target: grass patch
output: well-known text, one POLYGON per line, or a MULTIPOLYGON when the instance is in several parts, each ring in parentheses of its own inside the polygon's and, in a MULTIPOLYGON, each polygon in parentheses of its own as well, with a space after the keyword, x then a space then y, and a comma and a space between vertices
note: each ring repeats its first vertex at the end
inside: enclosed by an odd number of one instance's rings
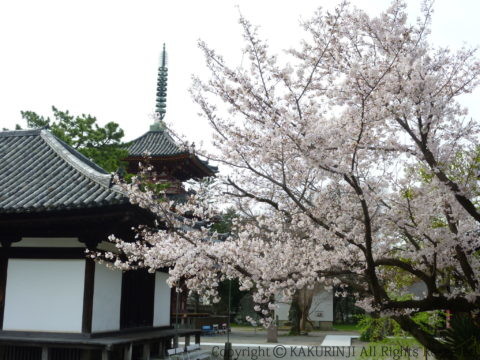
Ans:
POLYGON ((356 324, 333 324, 333 328, 336 330, 341 331, 359 331, 359 329, 356 324))
POLYGON ((264 327, 260 326, 254 326, 247 324, 243 324, 231 323, 230 326, 231 329, 250 332, 256 332, 264 330, 266 330, 264 327))

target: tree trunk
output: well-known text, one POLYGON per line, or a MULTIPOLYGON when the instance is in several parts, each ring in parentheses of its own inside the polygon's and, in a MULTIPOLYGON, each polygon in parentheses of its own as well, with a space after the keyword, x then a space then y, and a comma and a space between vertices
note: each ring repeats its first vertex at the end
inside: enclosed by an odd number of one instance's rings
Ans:
POLYGON ((308 332, 308 330, 311 330, 311 322, 309 318, 309 313, 313 299, 313 297, 315 290, 310 290, 305 288, 297 291, 292 298, 289 314, 289 319, 292 323, 292 326, 290 330, 290 335, 297 335, 308 332))
POLYGON ((300 307, 298 301, 298 291, 297 291, 292 298, 292 300, 289 312, 289 320, 292 323, 290 331, 290 335, 300 335, 300 330, 301 314, 300 307))
POLYGON ((450 349, 439 341, 435 339, 435 337, 428 333, 422 330, 410 317, 404 315, 392 317, 400 326, 403 330, 408 332, 422 345, 431 352, 432 352, 437 360, 451 360, 455 358, 454 355, 450 349))
POLYGON ((299 300, 299 306, 301 315, 300 318, 300 333, 307 333, 312 328, 310 319, 309 318, 309 314, 313 299, 314 294, 317 287, 313 289, 309 289, 305 288, 300 290, 298 298, 299 300))

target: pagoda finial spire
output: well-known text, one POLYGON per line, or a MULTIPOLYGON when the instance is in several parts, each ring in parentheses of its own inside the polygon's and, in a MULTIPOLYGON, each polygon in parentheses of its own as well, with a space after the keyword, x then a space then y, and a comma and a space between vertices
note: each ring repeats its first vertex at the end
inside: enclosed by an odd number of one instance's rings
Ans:
POLYGON ((167 82, 168 78, 167 57, 166 49, 164 42, 162 52, 160 58, 160 64, 158 70, 157 86, 156 95, 156 102, 155 115, 156 119, 154 124, 155 125, 151 126, 151 130, 161 130, 165 128, 165 125, 163 121, 166 111, 167 82))

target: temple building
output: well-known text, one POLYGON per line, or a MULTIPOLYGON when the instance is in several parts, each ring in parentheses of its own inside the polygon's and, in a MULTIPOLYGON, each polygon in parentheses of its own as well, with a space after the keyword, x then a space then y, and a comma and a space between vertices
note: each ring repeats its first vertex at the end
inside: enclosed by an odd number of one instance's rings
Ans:
MULTIPOLYGON (((113 183, 111 175, 45 129, 0 132, 0 359, 13 360, 21 359, 30 360, 148 359, 152 356, 163 357, 175 337, 184 335, 187 345, 192 334, 199 343, 199 332, 195 330, 174 330, 171 321, 172 290, 166 284, 167 275, 166 270, 150 273, 140 270, 123 272, 111 269, 86 257, 85 249, 116 250, 107 238, 111 233, 126 240, 134 240, 133 226, 141 224, 153 224, 154 218, 149 212, 131 204, 120 188, 113 183)), ((171 185, 170 194, 180 194, 184 191, 181 183, 186 180, 214 175, 215 169, 190 152, 181 150, 162 125, 165 107, 165 96, 161 96, 156 110, 161 115, 151 130, 131 143, 127 160, 131 171, 136 171, 136 164, 147 151, 156 172, 171 185)), ((166 55, 164 50, 159 71, 159 87, 166 86, 166 55)))
POLYGON ((168 184, 167 194, 174 195, 182 194, 185 192, 182 183, 191 179, 199 179, 212 176, 217 172, 217 168, 210 165, 206 161, 202 160, 191 151, 181 148, 173 139, 164 122, 166 110, 167 82, 168 78, 167 57, 164 44, 163 52, 162 52, 158 74, 156 100, 155 119, 154 123, 150 126, 150 130, 138 138, 132 141, 128 149, 129 153, 128 157, 124 160, 128 162, 128 172, 133 173, 138 173, 138 163, 148 161, 149 165, 153 166, 159 180, 160 181, 168 184))

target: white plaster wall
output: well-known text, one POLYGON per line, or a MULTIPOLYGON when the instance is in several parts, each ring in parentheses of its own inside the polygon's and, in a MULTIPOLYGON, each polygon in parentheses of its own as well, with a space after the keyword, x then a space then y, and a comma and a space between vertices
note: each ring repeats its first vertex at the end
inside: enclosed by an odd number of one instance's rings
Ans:
MULTIPOLYGON (((312 300, 312 304, 310 308, 309 314, 309 318, 313 321, 333 321, 333 293, 327 291, 320 287, 317 287, 316 292, 312 300)), ((279 321, 288 321, 288 318, 290 307, 291 302, 286 302, 284 298, 280 295, 276 295, 276 301, 277 309, 275 310, 275 314, 278 318, 279 321)))
POLYGON ((290 306, 291 302, 286 300, 286 299, 281 293, 277 293, 275 296, 275 304, 277 307, 275 310, 275 317, 280 321, 288 321, 288 318, 290 306))
POLYGON ((277 305, 277 309, 275 311, 275 316, 279 318, 277 319, 280 321, 286 321, 290 320, 288 318, 290 307, 290 303, 281 303, 277 302, 276 305, 277 305))
POLYGON ((120 330, 120 309, 122 282, 122 272, 118 270, 113 270, 109 269, 104 265, 96 263, 95 266, 94 289, 93 302, 92 325, 92 332, 98 332, 120 330))
POLYGON ((44 238, 38 237, 40 238, 30 238, 24 237, 21 241, 12 243, 12 247, 70 247, 83 248, 86 246, 78 240, 78 238, 60 238, 56 237, 44 238))
POLYGON ((168 274, 160 272, 155 272, 155 281, 154 304, 154 317, 153 326, 170 326, 170 312, 171 290, 166 281, 168 277, 168 274))
POLYGON ((3 329, 23 331, 81 332, 82 322, 85 264, 85 260, 24 259, 9 259, 8 264, 4 321, 3 329))
POLYGON ((333 293, 322 289, 317 291, 312 300, 312 304, 310 308, 309 317, 312 321, 333 321, 333 293))

